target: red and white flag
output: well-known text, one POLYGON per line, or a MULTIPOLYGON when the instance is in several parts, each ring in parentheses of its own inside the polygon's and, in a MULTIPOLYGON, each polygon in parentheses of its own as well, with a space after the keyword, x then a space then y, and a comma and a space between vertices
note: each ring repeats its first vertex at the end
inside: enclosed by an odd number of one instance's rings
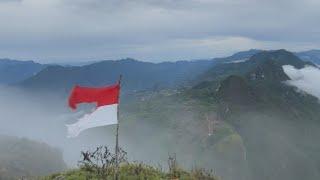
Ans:
POLYGON ((75 86, 73 89, 69 98, 69 105, 71 109, 76 109, 78 104, 83 103, 96 103, 96 108, 91 114, 87 114, 80 118, 77 122, 73 124, 67 125, 68 131, 68 137, 75 137, 79 135, 81 131, 91 128, 96 127, 114 124, 118 124, 117 115, 117 110, 119 101, 120 83, 113 85, 105 87, 97 88, 85 87, 75 86))

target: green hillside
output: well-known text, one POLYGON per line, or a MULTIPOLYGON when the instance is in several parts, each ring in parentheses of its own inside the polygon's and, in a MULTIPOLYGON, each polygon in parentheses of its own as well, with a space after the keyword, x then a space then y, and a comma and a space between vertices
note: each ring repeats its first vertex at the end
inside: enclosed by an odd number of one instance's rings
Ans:
POLYGON ((18 179, 22 177, 32 177, 38 175, 46 175, 52 173, 61 171, 65 169, 66 165, 63 160, 61 152, 57 149, 51 147, 46 144, 37 142, 22 138, 18 138, 9 136, 0 136, 0 179, 5 180, 18 179))
POLYGON ((289 64, 301 69, 305 64, 313 65, 302 61, 291 53, 283 50, 278 51, 264 52, 254 55, 249 61, 235 65, 228 66, 224 65, 226 72, 233 75, 227 77, 219 83, 212 83, 225 74, 220 75, 211 70, 207 72, 208 79, 212 79, 213 82, 208 82, 191 90, 188 94, 196 95, 202 99, 209 97, 215 97, 217 103, 224 120, 232 126, 241 137, 246 148, 246 155, 251 178, 254 179, 319 179, 320 157, 318 153, 320 146, 315 142, 311 140, 315 137, 319 137, 320 127, 319 121, 320 113, 320 106, 317 98, 297 91, 294 87, 287 86, 284 81, 289 79, 283 71, 282 65, 289 64), (240 70, 234 67, 238 66, 240 70))

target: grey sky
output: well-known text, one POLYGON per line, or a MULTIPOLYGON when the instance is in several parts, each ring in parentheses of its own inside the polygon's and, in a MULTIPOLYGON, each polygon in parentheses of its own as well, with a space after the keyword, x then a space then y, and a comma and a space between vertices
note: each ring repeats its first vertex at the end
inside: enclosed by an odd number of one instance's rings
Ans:
POLYGON ((0 0, 0 57, 5 57, 23 59, 32 59, 43 62, 80 61, 103 59, 115 59, 131 57, 146 61, 154 61, 207 58, 228 55, 237 51, 253 48, 273 49, 284 48, 295 51, 309 49, 320 48, 320 26, 318 22, 320 18, 320 0, 314 0, 169 0, 0 0))

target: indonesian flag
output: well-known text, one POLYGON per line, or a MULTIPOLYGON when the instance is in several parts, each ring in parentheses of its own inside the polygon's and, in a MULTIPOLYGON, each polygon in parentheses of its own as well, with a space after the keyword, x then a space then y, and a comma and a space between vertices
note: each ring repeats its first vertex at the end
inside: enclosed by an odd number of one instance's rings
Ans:
POLYGON ((120 83, 113 85, 105 87, 97 88, 85 87, 75 86, 73 89, 69 98, 69 107, 75 110, 78 104, 83 103, 96 103, 96 108, 91 114, 87 114, 80 118, 77 122, 73 124, 67 125, 68 131, 68 137, 75 137, 79 135, 81 131, 91 128, 96 127, 108 125, 117 124, 117 111, 119 100, 120 83))

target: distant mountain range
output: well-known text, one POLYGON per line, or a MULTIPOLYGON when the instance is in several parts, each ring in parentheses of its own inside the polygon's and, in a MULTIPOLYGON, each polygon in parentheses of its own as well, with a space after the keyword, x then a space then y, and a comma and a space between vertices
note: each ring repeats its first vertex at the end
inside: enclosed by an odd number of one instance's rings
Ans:
POLYGON ((242 51, 234 54, 228 57, 218 58, 217 58, 212 59, 221 63, 236 63, 243 62, 250 59, 252 56, 262 51, 262 50, 255 49, 251 49, 247 51, 242 51))
POLYGON ((125 90, 132 91, 136 90, 159 89, 188 85, 196 77, 217 64, 225 63, 240 62, 248 59, 253 55, 261 51, 259 50, 250 50, 237 53, 229 57, 223 58, 216 58, 208 60, 183 61, 155 63, 143 62, 128 58, 123 60, 113 61, 112 60, 96 62, 91 64, 80 66, 67 66, 53 65, 49 66, 34 76, 28 78, 20 83, 21 86, 32 89, 53 90, 58 90, 64 92, 69 91, 72 86, 76 84, 87 86, 101 86, 107 84, 114 83, 121 73, 124 77, 124 81, 123 85, 125 90))
POLYGON ((309 61, 314 63, 316 64, 320 64, 320 50, 311 50, 307 51, 295 53, 298 57, 305 61, 309 61))
POLYGON ((43 65, 35 62, 33 61, 22 61, 7 59, 0 59, 0 84, 10 84, 17 83, 26 79, 32 76, 33 76, 45 68, 48 65, 43 65))
MULTIPOLYGON (((238 68, 237 63, 246 61, 254 55, 263 50, 251 49, 251 50, 239 52, 231 56, 223 58, 217 58, 205 60, 185 61, 169 62, 157 63, 143 62, 128 58, 126 59, 115 61, 110 60, 106 61, 97 61, 89 64, 73 66, 40 64, 33 61, 22 61, 6 59, 0 59, 0 84, 18 84, 23 87, 41 89, 51 89, 60 90, 64 92, 68 90, 75 84, 100 86, 106 84, 113 83, 121 72, 124 76, 124 85, 125 89, 130 90, 161 89, 161 88, 176 87, 181 85, 185 85, 192 81, 201 74, 216 65, 232 63, 234 68, 238 68)), ((303 60, 312 62, 316 64, 320 63, 320 50, 313 50, 309 51, 294 53, 303 60)), ((219 68, 223 68, 224 65, 220 65, 219 68)), ((214 71, 218 72, 216 67, 214 71)))
POLYGON ((116 82, 120 74, 124 75, 123 82, 124 89, 132 91, 136 90, 155 89, 166 88, 175 86, 175 85, 184 83, 203 72, 214 64, 214 62, 209 60, 198 61, 188 62, 190 61, 167 62, 155 64, 156 63, 142 62, 132 59, 123 59, 125 60, 113 61, 103 61, 84 66, 76 67, 50 66, 46 68, 37 74, 21 82, 20 85, 27 88, 35 89, 58 90, 65 92, 70 90, 71 87, 76 84, 87 86, 101 86, 116 82))

